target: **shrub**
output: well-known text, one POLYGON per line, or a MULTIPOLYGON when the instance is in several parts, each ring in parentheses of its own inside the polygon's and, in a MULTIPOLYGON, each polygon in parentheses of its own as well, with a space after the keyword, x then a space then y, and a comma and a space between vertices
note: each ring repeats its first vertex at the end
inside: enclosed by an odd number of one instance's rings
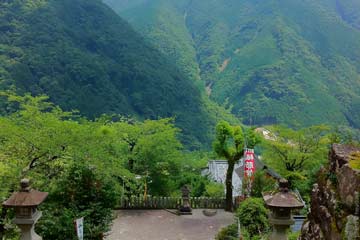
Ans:
POLYGON ((210 182, 212 183, 207 184, 205 188, 206 190, 206 195, 210 197, 221 198, 223 198, 225 195, 224 185, 219 183, 214 183, 210 182))
POLYGON ((215 239, 218 240, 237 240, 238 238, 238 228, 237 224, 233 224, 231 225, 230 225, 221 229, 219 233, 217 235, 215 239))
POLYGON ((291 240, 297 240, 300 235, 300 231, 296 232, 290 232, 288 235, 288 239, 291 240))
POLYGON ((265 207, 262 199, 258 198, 249 198, 240 204, 240 206, 236 212, 236 216, 240 219, 241 226, 245 228, 251 237, 262 234, 267 232, 269 228, 268 219, 267 215, 268 211, 265 207))

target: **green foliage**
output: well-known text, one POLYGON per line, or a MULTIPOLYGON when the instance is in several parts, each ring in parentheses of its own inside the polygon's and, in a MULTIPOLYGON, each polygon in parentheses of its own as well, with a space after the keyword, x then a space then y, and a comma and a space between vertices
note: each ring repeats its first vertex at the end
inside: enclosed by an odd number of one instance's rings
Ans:
POLYGON ((175 191, 172 195, 181 196, 181 192, 180 191, 181 187, 185 186, 186 185, 190 188, 192 197, 200 197, 205 195, 206 193, 206 187, 208 183, 209 185, 209 181, 206 177, 202 176, 199 169, 194 169, 188 172, 187 171, 183 169, 180 174, 175 181, 175 187, 173 188, 175 191))
POLYGON ((356 10, 360 8, 360 4, 358 1, 354 0, 349 0, 345 1, 337 2, 337 9, 339 14, 343 19, 345 21, 352 25, 354 27, 358 29, 360 29, 360 16, 359 11, 356 10))
POLYGON ((51 189, 50 196, 47 200, 43 208, 45 213, 38 226, 40 232, 45 239, 77 239, 74 229, 73 221, 77 218, 84 217, 84 237, 87 239, 103 239, 103 234, 110 230, 110 226, 113 218, 112 210, 116 202, 116 195, 113 182, 104 174, 101 174, 93 167, 86 166, 81 163, 74 163, 64 177, 54 184, 54 189, 51 189))
POLYGON ((359 129, 352 129, 348 127, 344 126, 338 126, 333 129, 332 129, 331 133, 329 137, 331 143, 335 143, 353 145, 359 145, 360 139, 359 129))
POLYGON ((293 189, 298 189, 303 198, 308 202, 310 199, 310 194, 312 186, 315 181, 315 175, 322 165, 326 164, 329 145, 330 141, 329 128, 321 125, 319 126, 314 126, 298 130, 289 129, 284 127, 278 126, 269 127, 269 130, 273 133, 274 139, 262 141, 263 157, 268 166, 273 168, 284 177, 288 179, 290 184, 293 189))
POLYGON ((326 162, 328 149, 329 139, 327 135, 329 129, 325 126, 319 125, 321 126, 314 126, 298 130, 294 130, 279 126, 275 126, 269 129, 275 136, 275 140, 268 140, 263 142, 264 153, 264 159, 280 173, 285 175, 289 172, 299 171, 300 172, 307 169, 317 168, 322 164, 326 162))
POLYGON ((206 190, 206 195, 209 197, 219 198, 223 198, 224 196, 224 190, 225 192, 224 185, 222 184, 216 183, 210 182, 212 183, 207 184, 205 188, 206 190))
MULTIPOLYGON (((263 192, 274 190, 276 185, 276 180, 275 180, 272 178, 267 176, 265 172, 262 170, 257 170, 254 175, 254 179, 252 183, 251 194, 251 196, 257 198, 261 198, 263 192)), ((245 188, 244 184, 243 185, 245 188)))
MULTIPOLYGON (((171 194, 173 196, 177 196, 178 197, 182 195, 180 189, 185 185, 189 186, 191 191, 191 197, 200 197, 205 195, 205 188, 209 181, 207 177, 202 175, 201 172, 207 165, 209 157, 207 153, 203 152, 185 152, 182 157, 179 171, 179 175, 175 176, 172 187, 173 191, 171 194)), ((171 178, 172 176, 167 177, 171 178)))
POLYGON ((254 237, 254 236, 263 234, 267 232, 269 228, 268 221, 268 210, 265 208, 263 200, 260 198, 248 198, 242 202, 236 212, 236 217, 238 217, 240 221, 242 227, 246 229, 250 236, 250 237, 254 237))
POLYGON ((300 232, 290 232, 288 235, 288 239, 291 240, 297 240, 300 235, 300 232))
POLYGON ((176 178, 180 173, 180 163, 182 159, 182 153, 181 155, 182 146, 177 138, 179 131, 174 125, 172 119, 160 119, 162 120, 153 121, 147 120, 143 122, 137 122, 130 124, 126 122, 121 122, 106 125, 110 129, 114 128, 118 137, 127 144, 125 157, 126 156, 129 169, 132 173, 143 176, 145 181, 149 181, 150 194, 155 195, 165 195, 169 194, 176 178))
POLYGON ((237 224, 234 224, 230 225, 221 229, 217 235, 215 239, 218 240, 237 240, 238 238, 238 228, 237 224))
POLYGON ((224 121, 220 121, 216 127, 216 138, 213 144, 214 150, 219 157, 224 157, 230 162, 234 162, 238 160, 242 157, 244 149, 244 136, 242 130, 240 126, 231 126, 228 122, 224 121))
POLYGON ((113 9, 128 20, 146 37, 166 55, 173 59, 183 71, 196 81, 200 78, 206 86, 208 95, 220 104, 232 106, 232 112, 242 118, 247 125, 283 123, 295 127, 325 123, 335 126, 340 124, 360 128, 359 108, 360 100, 359 94, 360 86, 358 81, 360 74, 360 34, 359 30, 360 6, 357 0, 337 1, 326 0, 314 1, 293 0, 284 2, 276 0, 262 2, 250 0, 237 1, 179 0, 167 1, 159 0, 130 2, 122 0, 103 0, 113 9))
MULTIPOLYGON (((20 96, 8 95, 9 102, 17 103, 19 110, 5 117, 0 117, 0 137, 1 141, 0 152, 1 167, 10 171, 0 171, 0 176, 7 180, 1 182, 1 196, 2 200, 9 197, 10 193, 18 188, 18 184, 21 178, 26 177, 33 180, 33 187, 50 193, 49 199, 53 199, 50 209, 44 211, 44 215, 49 214, 64 225, 56 225, 66 232, 73 232, 73 219, 80 210, 89 214, 96 214, 99 222, 94 221, 89 223, 94 228, 93 232, 98 234, 109 227, 109 218, 111 214, 111 210, 115 205, 115 200, 112 195, 117 186, 117 181, 109 184, 106 177, 116 179, 117 174, 131 174, 123 167, 120 153, 121 143, 114 138, 101 136, 97 134, 98 123, 79 118, 75 114, 61 111, 61 109, 48 102, 46 96, 32 97, 30 95, 20 96), (62 187, 72 186, 72 190, 77 189, 70 184, 72 180, 78 183, 80 188, 84 187, 77 196, 84 203, 67 201, 64 197, 58 198, 53 196, 53 189, 57 187, 60 192, 62 187), (98 184, 98 188, 87 189, 88 186, 68 177, 81 177, 81 174, 90 174, 86 179, 98 184), (86 172, 84 168, 92 165, 100 172, 106 173, 106 176, 96 175, 90 170, 86 172), (74 164, 85 164, 77 176, 75 173, 74 164), (65 206, 64 215, 60 215, 58 220, 51 212, 60 212, 65 206), (71 209, 66 203, 77 205, 71 209), (66 180, 70 181, 65 183, 60 180, 66 180), (107 201, 106 205, 100 201, 107 201), (99 204, 96 208, 94 204, 99 204)), ((62 236, 50 232, 58 230, 50 227, 49 231, 44 234, 58 237, 62 236)))
MULTIPOLYGON (((239 239, 238 234, 238 226, 237 224, 233 224, 231 225, 230 225, 221 229, 217 235, 215 239, 218 240, 237 240, 239 239)), ((259 235, 250 235, 246 228, 241 228, 241 239, 246 240, 259 240, 264 239, 263 236, 259 235)))
POLYGON ((226 188, 226 211, 232 211, 233 206, 232 199, 232 177, 235 163, 243 156, 244 150, 244 142, 245 144, 243 132, 240 126, 231 126, 228 122, 224 121, 220 121, 216 126, 216 137, 213 146, 214 151, 217 155, 217 156, 225 158, 228 162, 228 166, 226 174, 225 184, 226 188))
POLYGON ((32 179, 34 188, 50 193, 47 203, 44 207, 44 219, 40 228, 43 234, 50 239, 61 236, 70 239, 74 239, 73 226, 74 218, 85 216, 85 223, 88 239, 99 239, 101 234, 107 231, 111 218, 111 210, 119 200, 120 196, 139 195, 144 193, 146 182, 148 194, 169 194, 177 190, 182 186, 181 181, 188 181, 199 185, 197 196, 203 195, 207 181, 200 173, 201 164, 197 167, 190 164, 205 156, 201 154, 183 154, 181 144, 178 139, 178 130, 171 119, 149 120, 141 122, 117 116, 104 116, 94 121, 90 121, 71 112, 64 112, 58 107, 49 102, 46 96, 31 97, 30 95, 20 96, 8 94, 2 94, 8 96, 8 101, 17 106, 17 110, 7 116, 0 117, 0 156, 1 200, 5 200, 16 189, 21 178, 26 177, 32 179), (129 167, 129 160, 133 160, 133 168, 129 167), (191 177, 186 179, 186 174, 191 177))
MULTIPOLYGON (((153 119, 174 117, 177 126, 181 128, 182 141, 190 149, 209 148, 214 125, 217 118, 212 107, 189 77, 179 71, 175 65, 149 44, 124 21, 100 1, 74 0, 57 1, 53 0, 18 0, 14 1, 1 1, 0 6, 0 89, 15 89, 20 94, 28 92, 34 95, 45 94, 49 96, 51 101, 68 111, 77 109, 84 115, 92 119, 98 117, 103 113, 129 115, 139 119, 153 119)), ((0 101, 0 107, 4 102, 0 101)))
POLYGON ((351 156, 351 160, 349 162, 349 166, 354 169, 360 170, 360 153, 358 152, 354 153, 351 156))

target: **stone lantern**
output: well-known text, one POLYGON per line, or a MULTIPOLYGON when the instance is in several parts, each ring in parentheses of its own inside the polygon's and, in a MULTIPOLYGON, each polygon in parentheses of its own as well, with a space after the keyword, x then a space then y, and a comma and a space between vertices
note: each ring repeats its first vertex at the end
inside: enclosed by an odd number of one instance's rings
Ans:
POLYGON ((289 227, 295 223, 292 217, 291 211, 295 209, 300 209, 304 207, 303 203, 299 200, 297 195, 294 193, 289 191, 289 185, 287 179, 281 179, 279 182, 279 191, 267 193, 263 194, 264 201, 268 208, 270 208, 271 212, 269 216, 269 221, 272 226, 273 224, 273 232, 269 239, 272 240, 287 240, 287 231, 289 227))
POLYGON ((37 191, 30 188, 30 181, 27 179, 22 179, 21 182, 21 191, 13 193, 11 197, 3 203, 3 206, 7 208, 15 208, 15 217, 12 221, 21 229, 21 240, 41 240, 42 238, 35 233, 34 228, 36 223, 42 215, 40 211, 37 211, 37 207, 45 200, 49 193, 37 191))
POLYGON ((186 185, 181 188, 183 203, 179 210, 179 214, 182 215, 191 215, 192 213, 192 211, 190 201, 190 189, 186 185))

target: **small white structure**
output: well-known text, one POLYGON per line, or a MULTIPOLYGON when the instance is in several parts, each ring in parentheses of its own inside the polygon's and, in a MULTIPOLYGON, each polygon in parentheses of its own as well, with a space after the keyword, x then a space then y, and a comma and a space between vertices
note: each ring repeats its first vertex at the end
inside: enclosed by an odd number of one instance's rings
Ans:
MULTIPOLYGON (((208 163, 208 168, 203 171, 203 175, 207 175, 209 178, 218 183, 221 183, 225 185, 226 175, 227 170, 228 166, 227 160, 210 160, 208 163)), ((237 171, 234 171, 233 174, 232 178, 233 190, 233 196, 240 196, 242 193, 242 178, 238 175, 237 171)), ((237 164, 236 162, 234 170, 242 168, 243 170, 243 159, 241 159, 237 164)))
MULTIPOLYGON (((208 177, 215 182, 224 184, 225 186, 226 174, 228 166, 227 160, 209 160, 207 168, 202 171, 202 175, 208 177)), ((233 196, 242 196, 242 184, 244 176, 244 158, 241 158, 235 165, 233 174, 232 178, 233 190, 233 196)), ((255 161, 255 166, 256 170, 264 170, 267 174, 275 179, 279 179, 282 177, 266 166, 265 166, 263 162, 255 155, 254 157, 255 161)))

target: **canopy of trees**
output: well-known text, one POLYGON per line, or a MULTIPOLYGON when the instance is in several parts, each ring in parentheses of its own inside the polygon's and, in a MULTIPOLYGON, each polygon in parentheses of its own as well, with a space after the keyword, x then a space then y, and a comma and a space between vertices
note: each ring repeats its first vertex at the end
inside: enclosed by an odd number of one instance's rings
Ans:
POLYGON ((15 1, 0 1, 0 90, 15 88, 19 95, 29 91, 32 95, 46 94, 56 104, 66 111, 79 110, 83 116, 93 119, 103 114, 119 114, 140 119, 174 118, 176 126, 183 130, 180 134, 182 142, 190 149, 210 148, 213 126, 216 122, 217 115, 226 113, 203 96, 202 91, 166 57, 147 42, 125 21, 99 0, 90 1, 86 0, 17 0, 15 1))
MULTIPOLYGON (((144 185, 147 184, 147 194, 167 196, 173 194, 177 194, 183 184, 202 182, 203 186, 198 189, 198 195, 205 194, 206 178, 200 176, 199 169, 191 163, 200 157, 183 153, 183 148, 178 138, 179 131, 174 125, 172 119, 149 120, 141 122, 119 116, 103 116, 93 121, 88 120, 80 116, 75 112, 64 112, 58 107, 49 102, 46 96, 33 97, 29 95, 19 96, 7 93, 2 93, 3 101, 7 112, 7 116, 0 116, 0 174, 1 184, 0 199, 5 200, 13 191, 17 190, 20 179, 26 177, 32 179, 33 187, 50 193, 48 200, 44 203, 44 217, 39 224, 39 230, 50 239, 75 239, 72 221, 75 217, 85 216, 85 234, 88 239, 96 239, 107 230, 111 222, 112 210, 118 202, 120 196, 135 195, 143 195, 145 190, 144 185), (188 165, 192 165, 190 171, 188 165)), ((5 209, 2 209, 2 217, 5 217, 5 209)))

